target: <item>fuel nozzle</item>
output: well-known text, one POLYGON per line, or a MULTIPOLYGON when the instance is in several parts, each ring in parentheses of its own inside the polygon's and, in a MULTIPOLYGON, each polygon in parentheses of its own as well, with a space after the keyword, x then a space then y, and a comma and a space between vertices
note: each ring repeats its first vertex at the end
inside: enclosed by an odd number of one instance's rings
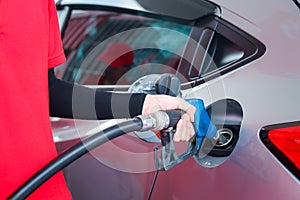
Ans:
POLYGON ((203 101, 200 99, 187 99, 186 101, 188 102, 196 108, 196 112, 194 118, 194 127, 196 135, 197 140, 198 138, 197 145, 197 150, 199 150, 203 141, 204 137, 205 138, 208 140, 216 141, 219 140, 219 136, 218 135, 216 126, 212 123, 205 108, 203 101))
POLYGON ((151 130, 149 129, 160 131, 158 130, 163 130, 171 127, 175 127, 179 120, 180 120, 181 116, 184 112, 184 111, 177 109, 179 110, 172 110, 158 111, 145 115, 140 115, 136 117, 142 120, 143 126, 142 131, 151 130))
POLYGON ((187 99, 186 101, 195 106, 196 112, 194 117, 194 121, 195 137, 190 141, 186 150, 181 154, 177 155, 174 144, 173 139, 173 133, 175 132, 174 128, 180 118, 181 117, 177 118, 183 113, 181 112, 176 113, 176 118, 177 122, 173 122, 173 126, 169 126, 169 128, 162 129, 161 134, 161 140, 162 146, 158 146, 154 148, 155 154, 155 163, 158 170, 168 170, 187 159, 197 154, 200 150, 203 144, 203 140, 208 141, 212 144, 215 144, 220 138, 215 125, 211 122, 209 117, 206 111, 202 99, 187 99))
MULTIPOLYGON (((217 131, 215 125, 211 122, 207 112, 201 99, 185 99, 196 108, 194 125, 195 133, 195 137, 190 141, 186 150, 181 155, 177 155, 173 139, 173 135, 176 130, 176 125, 183 113, 181 110, 169 111, 160 111, 147 115, 137 116, 142 120, 143 124, 142 131, 153 130, 160 131, 161 146, 155 147, 155 162, 158 170, 167 170, 187 159, 197 154, 201 151, 201 155, 211 150, 215 144, 219 142, 221 138, 217 131)), ((181 97, 181 92, 180 90, 181 86, 179 78, 173 74, 153 74, 142 77, 132 84, 128 92, 139 92, 151 94, 162 94, 181 97)))

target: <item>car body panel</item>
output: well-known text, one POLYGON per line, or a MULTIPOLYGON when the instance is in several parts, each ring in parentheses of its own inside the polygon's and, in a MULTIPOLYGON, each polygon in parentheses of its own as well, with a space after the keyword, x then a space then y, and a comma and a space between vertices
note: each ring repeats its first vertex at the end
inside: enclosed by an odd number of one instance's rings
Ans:
MULTIPOLYGON (((300 82, 300 66, 299 62, 300 42, 300 14, 299 10, 292 1, 248 1, 248 2, 216 0, 215 3, 221 7, 221 17, 254 37, 266 46, 266 52, 261 57, 227 73, 216 77, 192 88, 183 91, 183 98, 201 98, 207 107, 218 100, 227 99, 233 99, 239 103, 243 111, 243 118, 237 144, 234 150, 225 162, 214 168, 207 168, 200 165, 193 159, 189 159, 169 171, 159 172, 153 190, 151 199, 284 199, 294 200, 299 199, 300 193, 299 181, 289 172, 263 144, 258 136, 262 127, 274 124, 300 121, 300 95, 298 94, 300 82)), ((69 185, 79 199, 84 197, 95 198, 97 194, 104 199, 147 199, 155 176, 152 150, 156 143, 148 143, 137 138, 133 133, 126 136, 118 138, 111 143, 100 147, 71 165, 65 171, 66 178, 69 185), (91 188, 82 189, 81 180, 86 184, 91 183, 91 188), (114 193, 116 189, 120 191, 121 196, 114 193), (94 164, 83 167, 85 162, 94 164)), ((56 140, 58 147, 65 148, 68 140, 77 138, 72 136, 65 140, 56 140)), ((64 0, 61 4, 81 4, 81 0, 64 0)), ((141 11, 146 11, 137 5, 126 4, 125 8, 129 7, 141 11)), ((79 135, 86 136, 85 123, 94 123, 96 122, 83 122, 82 130, 79 135)), ((58 133, 64 128, 54 129, 55 138, 63 137, 58 133)), ((108 5, 120 6, 120 1, 116 1, 115 5, 109 0, 108 5)), ((81 127, 80 123, 75 122, 74 128, 81 127)), ((186 144, 178 144, 180 150, 184 148, 186 144)), ((102 1, 87 1, 92 4, 98 2, 102 4, 102 1)), ((95 129, 98 125, 97 123, 92 125, 95 129)))

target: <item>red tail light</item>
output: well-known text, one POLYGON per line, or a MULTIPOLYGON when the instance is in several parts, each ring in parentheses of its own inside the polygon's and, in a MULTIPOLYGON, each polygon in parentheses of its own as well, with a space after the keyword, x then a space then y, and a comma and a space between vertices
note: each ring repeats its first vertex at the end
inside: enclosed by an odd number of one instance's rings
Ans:
POLYGON ((296 126, 296 127, 283 128, 279 129, 271 130, 268 135, 271 142, 285 155, 294 163, 299 170, 300 170, 300 126, 296 126))
POLYGON ((300 122, 294 122, 292 123, 284 124, 265 127, 261 130, 260 136, 263 142, 266 146, 293 174, 300 180, 300 122))

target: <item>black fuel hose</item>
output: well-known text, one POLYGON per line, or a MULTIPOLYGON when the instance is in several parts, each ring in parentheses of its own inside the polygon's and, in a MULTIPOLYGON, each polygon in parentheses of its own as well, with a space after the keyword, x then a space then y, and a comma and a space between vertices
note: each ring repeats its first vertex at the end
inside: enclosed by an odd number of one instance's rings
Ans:
POLYGON ((110 127, 91 136, 85 139, 73 146, 69 149, 65 151, 52 161, 36 173, 16 190, 15 192, 8 197, 8 200, 22 200, 29 196, 36 189, 56 173, 61 170, 74 161, 93 149, 106 142, 124 134, 135 131, 139 131, 142 129, 143 125, 142 121, 138 118, 133 118, 135 119, 130 119, 110 127))
POLYGON ((172 127, 176 126, 176 125, 180 119, 183 112, 182 110, 168 110, 164 111, 160 111, 147 115, 146 119, 142 115, 135 117, 137 118, 129 119, 107 128, 91 136, 84 139, 62 153, 57 157, 36 173, 29 179, 23 184, 13 193, 8 197, 8 200, 22 200, 29 196, 36 189, 51 177, 59 171, 63 169, 68 165, 90 151, 102 144, 106 143, 106 142, 122 135, 128 133, 135 131, 148 130, 152 128, 157 130, 161 130, 165 128, 172 127), (163 125, 161 128, 161 123, 163 125))

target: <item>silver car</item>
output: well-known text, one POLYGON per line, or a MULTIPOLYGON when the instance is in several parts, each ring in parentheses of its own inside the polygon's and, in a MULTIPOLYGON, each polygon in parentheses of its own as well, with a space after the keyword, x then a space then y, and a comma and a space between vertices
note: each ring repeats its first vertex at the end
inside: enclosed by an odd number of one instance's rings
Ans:
MULTIPOLYGON (((92 150, 65 168, 64 175, 74 199, 216 199, 281 199, 298 200, 300 195, 300 93, 300 66, 298 57, 300 52, 300 8, 298 0, 276 1, 238 1, 218 0, 212 1, 193 0, 58 0, 57 7, 67 62, 56 69, 56 75, 65 80, 115 92, 141 92, 175 95, 186 99, 195 98, 202 99, 211 120, 225 140, 216 144, 204 154, 198 152, 183 160, 181 154, 189 151, 189 143, 174 143, 174 149, 179 156, 174 166, 157 168, 157 146, 161 146, 161 141, 155 132, 137 132, 126 134, 92 150), (126 58, 114 65, 108 57, 112 56, 121 59, 113 54, 122 47, 112 49, 116 44, 126 47, 126 58), (156 87, 159 82, 168 81, 168 89, 156 87)), ((59 152, 111 125, 125 119, 94 121, 51 118, 54 137, 59 152)))

